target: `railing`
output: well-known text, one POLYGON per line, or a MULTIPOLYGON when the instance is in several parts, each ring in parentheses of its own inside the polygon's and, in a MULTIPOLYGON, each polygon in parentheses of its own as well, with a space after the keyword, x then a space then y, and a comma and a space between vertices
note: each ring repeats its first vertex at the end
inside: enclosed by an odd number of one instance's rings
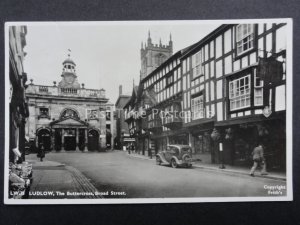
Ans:
POLYGON ((103 89, 99 90, 95 89, 90 89, 78 88, 80 89, 72 88, 62 88, 55 86, 48 86, 36 85, 30 84, 26 90, 26 94, 39 94, 43 95, 62 96, 74 96, 78 97, 95 98, 105 98, 105 90, 103 89))
POLYGON ((47 93, 48 91, 48 87, 46 86, 39 86, 39 92, 43 92, 42 93, 46 92, 47 93))
POLYGON ((70 94, 77 94, 77 89, 71 88, 60 88, 61 93, 70 94))

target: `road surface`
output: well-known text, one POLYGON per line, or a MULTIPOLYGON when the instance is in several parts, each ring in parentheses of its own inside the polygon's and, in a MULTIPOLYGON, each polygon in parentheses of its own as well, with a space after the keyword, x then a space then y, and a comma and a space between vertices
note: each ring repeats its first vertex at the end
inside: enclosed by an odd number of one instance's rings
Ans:
MULTIPOLYGON (((87 177, 93 185, 97 188, 99 192, 107 192, 116 193, 116 195, 110 194, 105 198, 132 198, 187 197, 234 197, 275 196, 268 194, 266 187, 280 185, 286 185, 286 182, 263 178, 246 176, 244 175, 223 173, 196 168, 187 169, 185 168, 179 168, 175 169, 168 166, 159 166, 155 164, 155 161, 142 159, 133 157, 124 152, 118 151, 112 151, 104 153, 74 153, 51 153, 47 154, 45 160, 56 161, 74 167, 87 177)), ((37 155, 29 155, 28 158, 35 158, 37 155)), ((282 195, 286 195, 286 191, 282 189, 282 195)))

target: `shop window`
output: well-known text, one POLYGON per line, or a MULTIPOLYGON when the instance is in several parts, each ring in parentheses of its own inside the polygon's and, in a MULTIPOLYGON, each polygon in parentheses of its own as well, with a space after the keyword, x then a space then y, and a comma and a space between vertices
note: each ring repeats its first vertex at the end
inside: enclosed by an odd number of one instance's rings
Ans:
POLYGON ((253 48, 254 38, 254 33, 253 24, 241 24, 236 27, 236 39, 237 51, 237 55, 239 55, 253 48))
POLYGON ((203 75, 204 71, 203 72, 202 59, 202 55, 200 50, 199 52, 198 52, 192 56, 192 66, 193 74, 193 78, 203 75))
POLYGON ((241 78, 229 82, 229 92, 230 106, 230 110, 236 110, 248 107, 250 107, 250 75, 248 75, 241 78))
POLYGON ((191 99, 191 107, 192 117, 193 119, 197 119, 204 118, 204 110, 203 99, 203 95, 201 95, 196 97, 195 97, 191 99))

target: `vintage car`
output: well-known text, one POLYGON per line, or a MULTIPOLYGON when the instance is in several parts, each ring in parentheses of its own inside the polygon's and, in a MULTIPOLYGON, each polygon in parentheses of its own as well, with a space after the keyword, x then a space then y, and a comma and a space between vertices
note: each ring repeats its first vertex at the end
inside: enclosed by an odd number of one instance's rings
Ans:
POLYGON ((156 155, 156 163, 157 165, 166 164, 170 165, 174 168, 176 168, 180 166, 183 167, 188 167, 188 168, 192 166, 192 154, 190 146, 186 145, 168 145, 166 149, 160 152, 156 155))

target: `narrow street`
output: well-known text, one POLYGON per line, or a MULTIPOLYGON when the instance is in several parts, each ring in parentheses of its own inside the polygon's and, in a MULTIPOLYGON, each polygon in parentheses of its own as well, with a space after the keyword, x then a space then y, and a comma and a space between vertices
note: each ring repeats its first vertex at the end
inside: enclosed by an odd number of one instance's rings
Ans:
MULTIPOLYGON (((92 184, 96 187, 99 192, 119 192, 119 194, 111 194, 108 198, 145 198, 168 197, 241 197, 270 196, 265 186, 286 185, 287 182, 236 174, 229 174, 205 170, 196 167, 190 169, 182 168, 175 169, 168 166, 157 166, 154 161, 135 158, 124 152, 115 151, 104 153, 76 153, 72 152, 62 153, 50 153, 46 155, 46 160, 62 163, 75 168, 88 178, 92 184)), ((26 156, 30 160, 36 160, 36 154, 26 156)), ((286 195, 286 190, 282 190, 282 195, 286 195)))

